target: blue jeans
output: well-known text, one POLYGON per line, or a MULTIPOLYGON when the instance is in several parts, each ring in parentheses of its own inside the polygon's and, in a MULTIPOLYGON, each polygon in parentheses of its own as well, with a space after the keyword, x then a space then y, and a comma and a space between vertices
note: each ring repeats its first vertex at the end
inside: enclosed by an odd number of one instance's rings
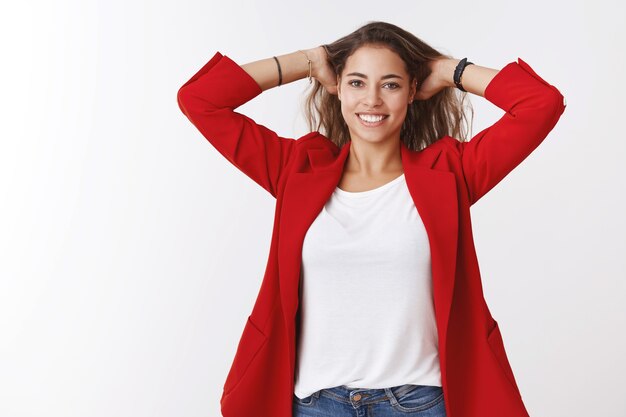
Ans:
POLYGON ((400 417, 404 416, 423 417, 446 417, 445 406, 442 387, 437 386, 404 384, 396 387, 374 389, 350 388, 343 385, 331 388, 322 389, 305 398, 299 399, 294 393, 293 398, 293 417, 400 417))

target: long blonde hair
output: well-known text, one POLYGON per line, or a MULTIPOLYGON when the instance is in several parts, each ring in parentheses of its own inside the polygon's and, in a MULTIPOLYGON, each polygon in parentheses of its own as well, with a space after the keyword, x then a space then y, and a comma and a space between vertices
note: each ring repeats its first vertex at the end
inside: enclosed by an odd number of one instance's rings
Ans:
MULTIPOLYGON (((372 21, 346 36, 326 45, 328 54, 328 62, 337 74, 341 74, 348 58, 359 48, 366 45, 384 46, 398 54, 405 64, 405 68, 410 77, 410 85, 417 79, 419 85, 431 72, 426 62, 440 57, 453 58, 439 52, 414 35, 395 25, 380 21, 372 21)), ((461 141, 466 141, 468 136, 466 106, 471 112, 470 123, 473 115, 471 104, 465 105, 466 93, 456 88, 445 88, 426 100, 414 100, 408 107, 406 116, 400 132, 401 139, 411 150, 420 150, 446 135, 456 138, 461 141)), ((307 95, 304 104, 304 110, 309 129, 318 131, 326 136, 335 144, 340 147, 351 138, 341 111, 341 103, 337 95, 329 94, 319 81, 315 80, 311 90, 307 95)))

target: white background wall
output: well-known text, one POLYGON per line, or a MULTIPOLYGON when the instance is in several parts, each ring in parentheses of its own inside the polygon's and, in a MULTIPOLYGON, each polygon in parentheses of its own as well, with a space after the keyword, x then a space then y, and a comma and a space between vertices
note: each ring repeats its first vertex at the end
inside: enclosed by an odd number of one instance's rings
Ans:
MULTIPOLYGON (((175 93, 217 50, 241 64, 331 42, 371 20, 385 20, 403 27, 445 53, 498 69, 520 57, 567 97, 567 110, 543 144, 472 209, 474 231, 487 303, 501 327, 508 355, 529 412, 534 416, 625 416, 626 264, 624 159, 626 155, 624 128, 625 70, 623 8, 618 1, 522 1, 423 2, 419 1, 299 2, 103 1, 12 2, 0 12, 1 88, 0 115, 0 417, 217 416, 223 384, 244 324, 259 289, 269 249, 275 200, 216 152, 179 110, 175 93)), ((285 136, 298 137, 307 132, 299 106, 309 81, 302 80, 265 92, 238 110, 285 136)), ((503 111, 474 95, 474 134, 498 120, 503 111)))

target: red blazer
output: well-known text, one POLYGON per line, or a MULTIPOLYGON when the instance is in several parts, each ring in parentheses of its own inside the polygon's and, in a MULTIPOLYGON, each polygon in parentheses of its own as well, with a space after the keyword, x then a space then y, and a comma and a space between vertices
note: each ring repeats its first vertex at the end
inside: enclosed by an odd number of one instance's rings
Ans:
MULTIPOLYGON (((493 318, 484 299, 479 268, 472 235, 470 207, 496 185, 537 147, 554 127, 565 108, 565 101, 559 90, 539 77, 526 62, 519 58, 502 68, 487 86, 483 97, 506 112, 498 121, 465 143, 446 135, 421 151, 411 151, 401 142, 401 156, 407 185, 428 235, 431 249, 433 287, 443 392, 448 417, 529 417, 506 354, 497 321, 493 318)), ((234 110, 263 92, 258 84, 232 59, 217 53, 179 89, 177 97, 180 109, 218 152, 277 199, 269 257, 258 296, 242 332, 233 362, 225 382, 221 399, 221 411, 224 417, 291 417, 294 391, 294 373, 302 244, 306 231, 338 185, 351 143, 338 147, 316 130, 296 139, 283 137, 234 110)))

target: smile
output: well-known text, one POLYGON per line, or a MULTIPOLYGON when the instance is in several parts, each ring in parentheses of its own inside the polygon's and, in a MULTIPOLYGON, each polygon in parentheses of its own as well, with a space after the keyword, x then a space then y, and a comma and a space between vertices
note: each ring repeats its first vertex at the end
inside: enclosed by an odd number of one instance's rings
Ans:
POLYGON ((358 117, 362 124, 369 127, 375 127, 380 125, 384 123, 382 122, 390 116, 386 115, 371 115, 357 114, 358 117))

